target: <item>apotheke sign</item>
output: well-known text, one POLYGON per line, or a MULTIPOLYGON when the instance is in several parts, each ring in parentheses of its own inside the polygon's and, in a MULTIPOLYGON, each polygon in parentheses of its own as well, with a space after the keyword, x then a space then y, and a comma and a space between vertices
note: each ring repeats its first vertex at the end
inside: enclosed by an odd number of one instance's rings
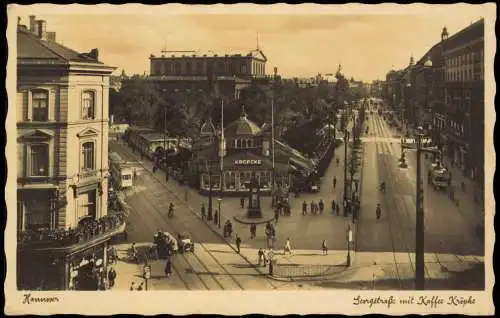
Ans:
POLYGON ((234 163, 236 165, 261 165, 261 160, 259 159, 252 160, 248 159, 249 160, 235 160, 234 163))

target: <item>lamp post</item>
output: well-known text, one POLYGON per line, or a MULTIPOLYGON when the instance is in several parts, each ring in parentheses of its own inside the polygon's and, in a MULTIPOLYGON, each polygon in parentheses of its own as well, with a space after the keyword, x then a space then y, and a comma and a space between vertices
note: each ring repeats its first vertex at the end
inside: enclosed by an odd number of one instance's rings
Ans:
POLYGON ((221 228, 221 221, 222 213, 221 215, 222 210, 221 209, 221 205, 222 199, 220 198, 217 199, 218 203, 218 209, 219 213, 218 218, 218 228, 221 228))
POLYGON ((421 157, 422 152, 427 153, 439 153, 438 147, 422 147, 423 131, 423 127, 418 126, 415 137, 415 145, 402 144, 402 148, 416 150, 417 161, 416 174, 417 181, 416 194, 416 231, 415 270, 415 289, 420 290, 424 290, 425 286, 425 273, 424 250, 424 240, 425 236, 424 227, 424 196, 422 176, 421 157))

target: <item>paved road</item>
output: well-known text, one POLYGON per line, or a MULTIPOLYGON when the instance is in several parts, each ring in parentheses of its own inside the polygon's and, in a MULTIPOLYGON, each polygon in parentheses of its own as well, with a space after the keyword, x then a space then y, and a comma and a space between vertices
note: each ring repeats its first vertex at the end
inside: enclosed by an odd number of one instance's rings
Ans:
MULTIPOLYGON (((299 198, 290 198, 292 213, 291 217, 281 216, 276 227, 277 233, 276 248, 283 248, 286 238, 290 238, 294 249, 307 249, 316 250, 320 248, 322 240, 326 238, 329 248, 337 250, 346 249, 345 232, 351 219, 331 214, 331 199, 337 200, 342 198, 343 178, 343 169, 344 147, 342 146, 336 149, 335 155, 341 159, 338 167, 333 159, 322 180, 320 193, 302 193, 299 198), (301 207, 304 200, 309 204, 313 199, 316 203, 321 197, 325 203, 325 211, 323 215, 301 215, 301 207), (333 176, 337 177, 337 184, 335 190, 333 186, 333 176)), ((249 226, 237 223, 233 216, 242 215, 247 211, 240 207, 240 198, 224 197, 222 203, 222 224, 229 218, 232 222, 236 233, 242 238, 244 247, 258 248, 266 246, 266 242, 263 225, 257 228, 257 238, 249 240, 250 235, 249 226)), ((157 171, 155 176, 166 188, 178 198, 184 199, 187 192, 188 200, 184 202, 195 211, 199 212, 202 201, 208 207, 208 197, 200 195, 198 191, 178 184, 172 177, 166 184, 164 180, 164 172, 157 171)), ((139 159, 137 155, 133 153, 129 147, 124 144, 118 144, 114 142, 110 142, 111 149, 127 160, 134 161, 139 159)), ((270 197, 262 197, 261 205, 265 213, 273 215, 270 197)), ((166 210, 171 197, 162 197, 162 202, 158 209, 166 210)), ((147 159, 143 159, 143 166, 151 171, 152 165, 147 159)), ((191 231, 197 231, 200 223, 190 225, 191 231)), ((219 208, 215 196, 213 202, 214 210, 219 208)), ((139 209, 147 202, 137 202, 137 208, 139 209)), ((140 182, 136 189, 142 188, 140 182)), ((207 237, 207 239, 214 241, 214 238, 207 237)), ((148 192, 156 191, 148 188, 148 192)), ((148 187, 148 183, 143 186, 148 187)))
MULTIPOLYGON (((195 253, 180 254, 173 257, 173 275, 169 278, 164 278, 162 260, 152 263, 152 277, 169 281, 165 289, 214 290, 244 290, 249 289, 268 290, 277 289, 276 284, 264 277, 243 258, 239 255, 216 234, 188 209, 184 202, 180 201, 152 174, 146 170, 137 177, 134 188, 126 192, 126 200, 132 210, 128 222, 127 230, 129 242, 152 242, 152 234, 159 230, 175 233, 187 231, 191 233, 196 244, 195 253), (167 219, 166 214, 169 202, 175 202, 175 218, 167 219)), ((119 154, 126 160, 134 160, 133 155, 123 152, 119 154)), ((116 145, 111 149, 116 150, 116 145)))
MULTIPOLYGON (((404 266, 397 270, 404 272, 413 271, 415 244, 415 198, 416 176, 415 168, 416 160, 414 151, 406 154, 409 166, 406 170, 399 168, 399 158, 401 153, 398 134, 390 129, 383 119, 374 113, 368 120, 370 131, 364 140, 365 148, 364 167, 362 193, 362 209, 358 226, 357 251, 394 251, 395 263, 405 263, 410 260, 409 266, 404 266), (377 203, 381 203, 382 211, 382 219, 377 221, 375 215, 375 208, 377 203), (386 181, 387 191, 384 195, 378 191, 378 186, 381 181, 386 181)), ((429 258, 438 258, 437 253, 448 253, 459 259, 463 256, 468 255, 484 256, 484 242, 476 237, 475 229, 482 216, 478 211, 460 209, 449 200, 447 195, 433 190, 427 183, 426 171, 431 162, 424 159, 424 200, 425 222, 425 252, 430 254, 429 258)))

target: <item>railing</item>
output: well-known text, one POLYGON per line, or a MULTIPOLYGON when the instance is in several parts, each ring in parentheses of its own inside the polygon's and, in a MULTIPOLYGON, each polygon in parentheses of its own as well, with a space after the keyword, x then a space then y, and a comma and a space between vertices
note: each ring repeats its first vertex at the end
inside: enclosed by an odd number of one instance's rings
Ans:
POLYGON ((75 244, 86 242, 96 238, 110 233, 120 228, 126 222, 126 215, 122 212, 118 212, 114 214, 105 216, 99 219, 86 222, 74 229, 62 230, 51 230, 47 229, 33 230, 27 230, 18 233, 18 245, 22 247, 28 246, 33 247, 44 247, 48 248, 65 247, 75 244))

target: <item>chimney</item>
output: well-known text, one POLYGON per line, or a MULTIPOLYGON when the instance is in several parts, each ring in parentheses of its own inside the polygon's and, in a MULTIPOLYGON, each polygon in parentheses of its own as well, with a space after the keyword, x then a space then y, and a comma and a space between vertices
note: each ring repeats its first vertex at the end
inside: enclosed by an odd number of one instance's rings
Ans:
POLYGON ((98 50, 99 49, 95 48, 91 50, 88 55, 93 59, 97 61, 98 61, 98 54, 99 56, 98 50))
POLYGON ((42 40, 46 40, 46 21, 44 20, 38 20, 38 37, 42 40))
POLYGON ((33 29, 34 30, 30 31, 38 37, 39 33, 39 21, 35 21, 34 20, 33 29))
POLYGON ((35 15, 30 15, 29 18, 29 31, 31 32, 35 32, 35 26, 36 22, 35 19, 36 19, 35 15))
POLYGON ((56 42, 56 33, 54 32, 48 32, 46 33, 47 39, 48 40, 54 42, 56 42))

